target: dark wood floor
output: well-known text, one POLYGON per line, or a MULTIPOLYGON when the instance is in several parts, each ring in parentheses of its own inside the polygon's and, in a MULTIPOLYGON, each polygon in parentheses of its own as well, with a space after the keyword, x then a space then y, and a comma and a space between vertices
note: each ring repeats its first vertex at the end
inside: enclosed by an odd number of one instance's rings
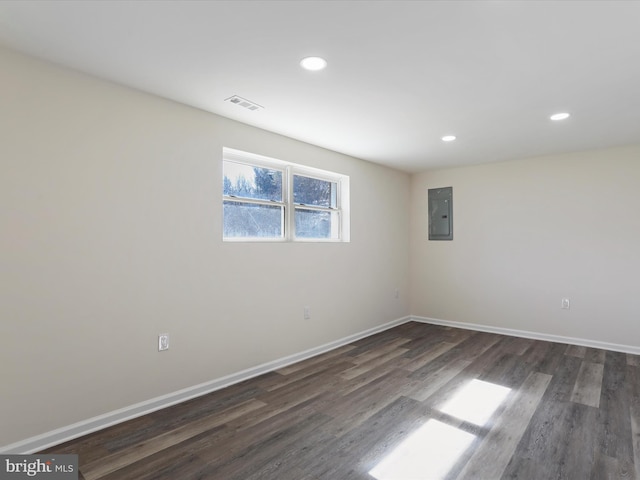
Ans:
POLYGON ((417 323, 408 323, 319 356, 193 400, 139 418, 78 439, 46 451, 79 454, 80 471, 85 480, 203 479, 238 480, 409 480, 441 478, 452 479, 640 479, 640 356, 417 323))

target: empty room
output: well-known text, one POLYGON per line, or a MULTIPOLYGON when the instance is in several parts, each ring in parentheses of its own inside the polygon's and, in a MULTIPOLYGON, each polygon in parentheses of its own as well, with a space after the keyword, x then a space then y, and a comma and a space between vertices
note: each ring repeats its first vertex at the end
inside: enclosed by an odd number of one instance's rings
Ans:
POLYGON ((117 480, 359 480, 640 479, 640 1, 26 1, 4 0, 0 12, 0 479, 117 480))

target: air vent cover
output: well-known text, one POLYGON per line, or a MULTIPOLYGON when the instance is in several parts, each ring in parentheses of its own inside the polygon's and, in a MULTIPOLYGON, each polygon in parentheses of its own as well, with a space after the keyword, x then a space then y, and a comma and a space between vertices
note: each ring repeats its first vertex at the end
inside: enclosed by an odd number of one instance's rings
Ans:
POLYGON ((264 107, 260 105, 250 101, 240 96, 235 95, 224 100, 253 111, 258 110, 264 108, 264 107))

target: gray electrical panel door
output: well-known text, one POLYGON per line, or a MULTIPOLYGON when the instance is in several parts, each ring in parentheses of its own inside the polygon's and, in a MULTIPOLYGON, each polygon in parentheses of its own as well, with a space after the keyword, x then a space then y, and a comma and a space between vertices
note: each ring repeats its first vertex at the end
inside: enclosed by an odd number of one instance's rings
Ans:
POLYGON ((429 214, 428 218, 429 230, 429 240, 453 240, 452 195, 452 187, 442 187, 444 188, 428 189, 428 206, 429 214))

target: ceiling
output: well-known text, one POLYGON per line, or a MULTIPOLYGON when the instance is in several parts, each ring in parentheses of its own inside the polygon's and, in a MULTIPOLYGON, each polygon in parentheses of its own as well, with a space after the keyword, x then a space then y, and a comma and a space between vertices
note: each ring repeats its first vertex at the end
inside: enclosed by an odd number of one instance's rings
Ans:
POLYGON ((66 66, 309 143, 410 172, 440 167, 465 165, 640 143, 640 1, 627 1, 93 1, 4 1, 0 2, 0 44, 66 66), (302 70, 298 61, 308 55, 323 56, 329 64, 321 73, 302 70), (265 107, 254 112, 225 100, 235 94, 265 107), (572 117, 562 122, 549 121, 549 114, 568 111, 572 117), (451 133, 458 138, 445 144, 440 137, 451 133))

